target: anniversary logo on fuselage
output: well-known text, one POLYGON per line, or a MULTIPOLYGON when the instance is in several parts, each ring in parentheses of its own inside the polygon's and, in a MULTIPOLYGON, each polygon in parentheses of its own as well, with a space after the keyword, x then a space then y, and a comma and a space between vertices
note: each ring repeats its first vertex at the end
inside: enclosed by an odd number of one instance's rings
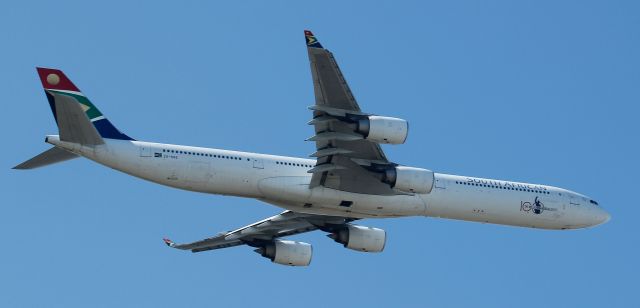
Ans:
POLYGON ((539 200, 539 197, 535 197, 533 203, 528 201, 521 201, 520 210, 521 211, 526 212, 530 212, 536 214, 542 214, 545 210, 548 211, 555 211, 558 209, 545 207, 543 203, 539 200))

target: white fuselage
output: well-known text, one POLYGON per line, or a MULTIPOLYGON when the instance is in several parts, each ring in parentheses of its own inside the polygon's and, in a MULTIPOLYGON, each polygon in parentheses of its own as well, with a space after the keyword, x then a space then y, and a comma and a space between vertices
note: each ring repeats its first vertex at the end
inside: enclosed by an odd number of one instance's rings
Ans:
POLYGON ((305 213, 360 218, 378 218, 412 216, 426 216, 546 229, 572 229, 592 226, 605 222, 609 215, 592 200, 580 194, 556 187, 435 173, 435 185, 429 194, 402 194, 387 196, 351 193, 322 187, 309 188, 311 176, 307 171, 315 165, 315 160, 299 158, 147 142, 106 139, 103 145, 88 147, 77 144, 60 141, 58 136, 47 136, 47 142, 128 174, 157 183, 177 188, 207 193, 253 198, 293 211, 305 213))

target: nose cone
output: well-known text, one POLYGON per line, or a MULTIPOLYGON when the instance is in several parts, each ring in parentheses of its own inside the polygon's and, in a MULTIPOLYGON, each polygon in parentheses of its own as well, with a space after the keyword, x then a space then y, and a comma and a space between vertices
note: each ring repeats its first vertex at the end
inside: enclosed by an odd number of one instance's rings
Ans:
POLYGON ((611 219, 611 215, 603 209, 601 208, 597 208, 594 215, 594 226, 606 223, 611 219))

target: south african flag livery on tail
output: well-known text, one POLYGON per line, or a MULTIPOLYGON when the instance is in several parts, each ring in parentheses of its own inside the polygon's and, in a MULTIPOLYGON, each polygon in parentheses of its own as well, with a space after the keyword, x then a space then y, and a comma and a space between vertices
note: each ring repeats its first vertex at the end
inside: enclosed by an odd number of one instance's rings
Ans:
POLYGON ((319 41, 316 38, 313 33, 309 30, 304 30, 305 38, 306 43, 308 47, 319 48, 323 48, 319 41))
POLYGON ((62 71, 55 69, 37 67, 37 71, 55 119, 58 124, 58 118, 56 110, 55 98, 58 94, 70 97, 77 101, 84 112, 102 138, 125 140, 135 140, 119 131, 100 111, 67 77, 62 71))

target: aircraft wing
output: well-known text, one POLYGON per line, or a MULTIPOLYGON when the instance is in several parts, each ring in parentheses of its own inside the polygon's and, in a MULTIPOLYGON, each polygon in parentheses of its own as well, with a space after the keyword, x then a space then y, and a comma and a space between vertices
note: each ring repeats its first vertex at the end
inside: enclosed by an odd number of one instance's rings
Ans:
POLYGON ((313 119, 308 123, 314 126, 315 135, 307 140, 316 142, 316 152, 310 156, 318 158, 316 166, 308 172, 313 174, 310 187, 323 186, 339 190, 366 194, 391 195, 399 193, 382 181, 382 170, 393 164, 386 157, 378 143, 364 139, 362 135, 354 134, 354 129, 357 124, 357 118, 370 115, 362 112, 340 70, 332 53, 323 47, 310 30, 305 30, 305 36, 313 80, 315 99, 315 105, 308 108, 313 111, 313 119))
POLYGON ((347 223, 356 220, 351 218, 306 214, 289 211, 285 211, 279 214, 251 224, 232 231, 219 233, 218 235, 195 242, 182 244, 177 244, 170 240, 165 238, 164 240, 167 245, 173 248, 185 250, 190 250, 193 252, 199 252, 237 246, 245 244, 256 247, 281 237, 303 233, 320 229, 328 232, 343 227, 347 223))

